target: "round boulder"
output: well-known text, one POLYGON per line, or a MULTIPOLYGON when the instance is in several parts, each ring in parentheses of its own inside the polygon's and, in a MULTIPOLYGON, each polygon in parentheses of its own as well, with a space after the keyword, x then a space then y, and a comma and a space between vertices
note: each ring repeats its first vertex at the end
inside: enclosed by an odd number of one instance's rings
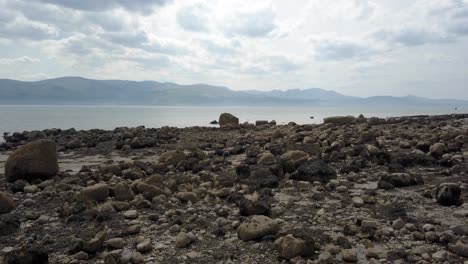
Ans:
POLYGON ((22 179, 30 181, 37 178, 43 179, 51 177, 57 174, 59 170, 56 147, 55 141, 50 140, 38 140, 26 144, 20 147, 12 154, 8 158, 5 164, 5 175, 7 181, 12 182, 22 179))
POLYGON ((219 123, 220 127, 233 126, 238 126, 239 124, 239 118, 238 118, 233 115, 229 113, 222 113, 219 118, 219 123))

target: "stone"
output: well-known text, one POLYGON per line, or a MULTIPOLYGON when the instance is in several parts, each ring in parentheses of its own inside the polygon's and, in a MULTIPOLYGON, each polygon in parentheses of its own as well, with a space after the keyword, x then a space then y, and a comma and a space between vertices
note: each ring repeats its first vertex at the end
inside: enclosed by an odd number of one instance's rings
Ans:
POLYGON ((332 264, 334 263, 334 259, 333 255, 329 252, 323 252, 319 254, 318 259, 318 263, 321 264, 332 264))
POLYGON ((129 187, 128 185, 122 183, 118 183, 112 190, 115 200, 120 201, 129 201, 133 199, 134 197, 134 195, 132 191, 129 187))
POLYGON ((398 219, 394 221, 393 220, 392 227, 395 230, 399 230, 403 228, 404 226, 405 228, 405 223, 402 219, 398 219))
POLYGON ((114 238, 107 240, 106 243, 108 247, 116 249, 120 249, 124 247, 125 243, 123 239, 121 238, 114 238))
POLYGON ((104 229, 103 231, 98 232, 92 239, 83 243, 83 251, 87 252, 88 253, 95 253, 101 250, 107 235, 107 233, 104 229))
POLYGON ((220 127, 233 126, 239 126, 239 118, 238 118, 233 115, 229 113, 222 113, 219 118, 219 123, 220 127))
POLYGON ((277 246, 279 253, 281 257, 287 259, 291 259, 298 256, 305 257, 312 256, 315 252, 316 249, 314 243, 307 243, 303 239, 297 238, 290 234, 287 235, 280 238, 275 241, 275 245, 277 246))
POLYGON ((74 139, 70 141, 66 144, 66 148, 69 149, 76 149, 81 147, 82 145, 82 143, 80 139, 74 139))
POLYGON ((268 235, 275 235, 279 230, 279 225, 275 221, 270 218, 266 216, 261 215, 257 215, 245 221, 238 227, 237 232, 239 238, 244 241, 260 239, 261 238, 268 235))
POLYGON ((175 242, 175 246, 178 248, 184 248, 191 244, 193 241, 193 237, 188 234, 184 232, 180 232, 177 236, 175 242))
POLYGON ((3 214, 11 212, 15 207, 14 201, 12 196, 9 194, 4 192, 0 192, 0 214, 3 214))
POLYGON ((11 251, 5 255, 2 263, 9 264, 49 264, 49 257, 47 252, 41 248, 30 246, 32 247, 26 247, 11 251))
POLYGON ((104 202, 109 196, 109 188, 107 184, 103 183, 99 183, 94 185, 83 188, 81 191, 82 196, 86 199, 97 202, 104 202))
POLYGON ((430 154, 434 156, 439 157, 448 152, 448 146, 442 143, 434 143, 430 148, 430 154))
POLYGON ((137 244, 136 248, 138 252, 145 253, 151 251, 152 247, 151 241, 148 237, 147 239, 145 239, 141 242, 137 244))
POLYGON ((328 123, 336 125, 347 125, 351 124, 355 122, 356 118, 352 116, 332 116, 334 117, 330 117, 324 118, 324 123, 328 123))
POLYGON ((309 157, 309 156, 306 152, 298 150, 291 150, 293 151, 288 151, 281 156, 280 159, 285 171, 289 172, 293 172, 296 168, 306 161, 309 157))
POLYGON ((265 152, 265 153, 260 154, 257 159, 258 164, 263 165, 272 165, 276 164, 276 160, 274 156, 274 155, 269 152, 265 152))
POLYGON ((387 183, 394 187, 403 187, 415 185, 419 185, 425 183, 420 175, 416 175, 404 173, 393 173, 391 174, 386 174, 382 175, 380 179, 378 184, 379 188, 382 188, 387 183))
POLYGON ((432 254, 432 258, 437 261, 445 261, 447 259, 448 253, 446 250, 441 250, 439 251, 438 251, 432 254))
POLYGON ((239 213, 241 216, 262 215, 269 216, 271 213, 271 206, 269 202, 265 200, 260 199, 254 200, 244 198, 240 200, 239 207, 239 213))
POLYGON ((364 200, 360 197, 356 196, 352 198, 352 201, 355 207, 363 207, 365 205, 364 200))
POLYGON ((145 261, 144 257, 143 256, 140 252, 135 252, 131 255, 131 259, 132 263, 138 264, 139 263, 144 263, 145 261))
POLYGON ((168 166, 170 165, 175 166, 180 162, 186 159, 186 157, 185 153, 181 150, 170 150, 172 151, 167 151, 161 154, 159 158, 159 161, 165 165, 168 166))
POLYGON ((21 179, 29 181, 36 179, 45 179, 56 175, 59 170, 56 147, 55 141, 42 139, 28 143, 20 147, 9 156, 5 163, 5 177, 8 182, 14 182, 21 179))
POLYGON ((198 196, 193 192, 178 192, 176 195, 177 198, 185 202, 189 202, 189 200, 192 204, 197 202, 198 200, 198 196))
POLYGON ((269 121, 267 120, 257 120, 255 123, 256 126, 267 125, 269 124, 269 121))
POLYGON ((449 251, 460 256, 464 257, 468 257, 468 244, 462 243, 463 242, 458 242, 454 245, 452 244, 448 246, 449 251))
POLYGON ((123 213, 125 214, 123 214, 126 219, 136 219, 138 216, 138 212, 135 210, 129 210, 127 211, 123 213))
POLYGON ((9 235, 15 233, 20 227, 20 222, 19 218, 15 215, 11 214, 0 214, 0 236, 9 235))
POLYGON ((459 185, 454 183, 443 183, 438 186, 438 187, 436 191, 436 198, 438 203, 445 206, 459 206, 464 203, 461 199, 461 189, 459 185))
POLYGON ((343 249, 341 252, 343 260, 346 262, 353 262, 351 263, 357 262, 357 254, 356 249, 343 249))
POLYGON ((73 257, 78 260, 88 260, 89 257, 88 253, 84 252, 85 251, 81 251, 77 253, 73 256, 73 257))
POLYGON ((291 179, 302 181, 307 181, 312 183, 316 181, 323 183, 328 183, 332 179, 336 179, 337 177, 336 172, 325 163, 319 160, 309 160, 300 165, 295 172, 291 175, 291 179))

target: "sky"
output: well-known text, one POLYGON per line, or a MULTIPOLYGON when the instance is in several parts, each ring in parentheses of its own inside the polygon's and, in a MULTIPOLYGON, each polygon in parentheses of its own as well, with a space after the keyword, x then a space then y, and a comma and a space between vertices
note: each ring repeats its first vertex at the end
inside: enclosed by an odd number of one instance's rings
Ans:
POLYGON ((414 95, 432 98, 449 98, 468 99, 468 0, 296 0, 292 1, 274 0, 139 0, 0 0, 0 78, 5 78, 31 81, 64 76, 82 76, 87 78, 166 81, 182 84, 202 83, 225 86, 237 90, 257 90, 321 88, 355 96, 392 95, 397 96, 414 95))

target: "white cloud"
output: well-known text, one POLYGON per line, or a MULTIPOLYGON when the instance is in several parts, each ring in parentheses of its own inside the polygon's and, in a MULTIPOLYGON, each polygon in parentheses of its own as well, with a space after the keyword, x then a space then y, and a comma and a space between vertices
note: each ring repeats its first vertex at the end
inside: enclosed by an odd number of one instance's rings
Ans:
POLYGON ((20 56, 22 57, 12 58, 0 58, 0 65, 8 65, 23 64, 27 64, 36 63, 40 61, 40 60, 36 58, 32 58, 28 56, 20 56))

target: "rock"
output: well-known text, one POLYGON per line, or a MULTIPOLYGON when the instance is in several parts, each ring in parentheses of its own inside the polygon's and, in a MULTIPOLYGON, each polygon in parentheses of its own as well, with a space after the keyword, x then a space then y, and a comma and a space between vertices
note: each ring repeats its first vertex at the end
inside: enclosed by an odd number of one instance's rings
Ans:
POLYGON ((160 158, 159 156, 159 161, 165 165, 167 166, 171 165, 175 166, 180 162, 186 159, 186 156, 183 151, 179 150, 173 150, 171 151, 167 151, 161 154, 160 158))
POLYGON ((104 242, 106 238, 107 234, 108 233, 104 230, 99 232, 92 238, 92 239, 83 243, 83 251, 87 252, 88 253, 95 253, 101 250, 104 242))
POLYGON ((430 154, 434 156, 439 157, 448 152, 448 146, 442 143, 434 143, 430 148, 430 154))
POLYGON ((13 197, 9 194, 4 192, 0 192, 0 214, 3 214, 11 212, 15 207, 13 197))
POLYGON ((126 219, 136 219, 138 216, 138 212, 135 210, 129 210, 127 211, 123 213, 125 214, 123 214, 126 219))
POLYGON ((9 235, 15 233, 20 227, 20 221, 18 217, 14 215, 10 214, 0 214, 0 236, 9 235))
POLYGON ((441 250, 439 251, 438 251, 432 254, 432 258, 437 261, 445 261, 447 259, 448 253, 446 250, 441 250))
POLYGON ((363 207, 365 205, 364 200, 360 197, 356 196, 352 198, 352 201, 355 207, 363 207))
POLYGON ((341 252, 343 260, 346 262, 353 262, 351 263, 357 262, 357 254, 356 249, 343 249, 341 252))
POLYGON ((451 206, 453 205, 458 206, 462 204, 463 202, 461 199, 461 189, 459 185, 454 183, 443 183, 438 186, 438 187, 436 191, 436 198, 438 203, 445 206, 451 206))
POLYGON ((348 125, 354 123, 354 122, 356 119, 355 117, 351 116, 332 116, 334 117, 330 117, 324 118, 324 123, 328 123, 336 125, 348 125))
POLYGON ((36 179, 45 179, 56 175, 59 171, 56 147, 56 145, 54 141, 42 139, 28 143, 20 147, 10 155, 5 163, 5 177, 8 182, 14 182, 21 179, 29 181, 36 179))
POLYGON ((151 241, 148 237, 146 240, 145 238, 142 242, 138 243, 136 247, 137 251, 143 253, 151 251, 152 247, 151 241))
POLYGON ((449 245, 448 247, 449 251, 460 256, 464 257, 468 257, 468 244, 460 243, 462 242, 458 242, 454 245, 449 245))
POLYGON ((120 249, 124 247, 125 243, 123 239, 121 238, 113 238, 106 241, 107 246, 116 249, 120 249))
POLYGON ((219 118, 219 123, 220 127, 233 126, 239 126, 239 119, 233 115, 229 113, 222 113, 219 118))
POLYGON ((419 175, 415 175, 404 173, 395 173, 391 174, 386 174, 382 175, 380 179, 378 184, 379 188, 383 188, 386 184, 390 183, 392 187, 403 187, 423 184, 424 182, 421 176, 419 175))
POLYGON ((394 221, 393 220, 392 227, 393 229, 398 230, 403 229, 401 228, 405 227, 405 223, 402 219, 398 219, 394 221))
POLYGON ((257 120, 255 123, 256 126, 266 125, 270 123, 266 120, 257 120))
POLYGON ((109 189, 108 185, 103 183, 99 183, 91 186, 86 187, 81 190, 81 193, 85 199, 87 199, 91 201, 100 202, 104 202, 109 196, 109 189))
POLYGON ((184 248, 191 244, 193 241, 193 237, 188 234, 184 232, 180 232, 177 236, 175 242, 175 246, 178 248, 184 248))
POLYGON ((197 202, 198 200, 198 199, 197 195, 193 192, 178 192, 175 196, 179 199, 185 202, 189 202, 189 200, 192 204, 197 202))
POLYGON ((151 199, 157 196, 166 194, 163 190, 153 185, 145 183, 146 182, 139 182, 136 184, 136 188, 138 192, 145 195, 145 197, 151 198, 151 199))
POLYGON ((334 263, 334 259, 333 255, 329 252, 323 252, 319 254, 318 259, 318 263, 323 264, 332 264, 334 263))
POLYGON ((112 190, 115 200, 120 201, 129 201, 133 199, 134 197, 134 195, 132 191, 127 185, 122 183, 118 183, 112 190))
POLYGON ((289 172, 293 172, 296 168, 306 161, 309 157, 309 156, 306 152, 298 150, 291 150, 293 151, 288 151, 281 156, 280 159, 285 171, 289 172))
POLYGON ((89 256, 86 252, 82 251, 81 251, 77 253, 73 256, 73 257, 78 260, 88 260, 89 256))
POLYGON ((77 139, 75 139, 70 141, 66 144, 66 148, 69 149, 76 149, 81 147, 82 145, 82 144, 81 140, 77 139))
POLYGON ((283 131, 279 129, 277 129, 273 132, 272 137, 272 139, 276 139, 283 138, 285 135, 283 131))
POLYGON ((210 124, 215 125, 219 124, 217 120, 214 120, 210 122, 210 124))
POLYGON ((266 152, 261 154, 260 154, 257 159, 258 161, 256 162, 260 165, 272 165, 276 164, 276 160, 274 156, 270 152, 266 152))
POLYGON ((262 215, 269 216, 271 213, 271 207, 270 203, 266 201, 261 199, 252 201, 251 199, 242 198, 239 204, 239 213, 241 216, 262 215))
POLYGON ((6 254, 3 260, 5 264, 49 264, 49 257, 46 251, 42 249, 35 247, 28 247, 26 248, 21 248, 10 252, 6 254))
POLYGON ((134 252, 131 256, 131 259, 132 263, 138 264, 139 263, 144 263, 145 261, 145 260, 142 254, 138 252, 134 252))
POLYGON ((265 236, 270 235, 275 235, 279 230, 279 225, 275 221, 270 218, 266 216, 261 215, 257 215, 245 221, 238 227, 237 232, 239 238, 245 241, 259 239, 265 236))
POLYGON ((290 234, 282 237, 275 241, 275 245, 277 246, 279 253, 281 257, 287 259, 291 259, 298 256, 305 257, 312 256, 315 252, 316 248, 313 242, 306 243, 303 239, 297 238, 290 234))
POLYGON ((297 170, 291 175, 291 179, 302 181, 307 181, 312 183, 318 181, 322 183, 328 183, 332 179, 336 179, 336 172, 332 169, 325 163, 319 160, 311 160, 305 162, 297 168, 297 170))

